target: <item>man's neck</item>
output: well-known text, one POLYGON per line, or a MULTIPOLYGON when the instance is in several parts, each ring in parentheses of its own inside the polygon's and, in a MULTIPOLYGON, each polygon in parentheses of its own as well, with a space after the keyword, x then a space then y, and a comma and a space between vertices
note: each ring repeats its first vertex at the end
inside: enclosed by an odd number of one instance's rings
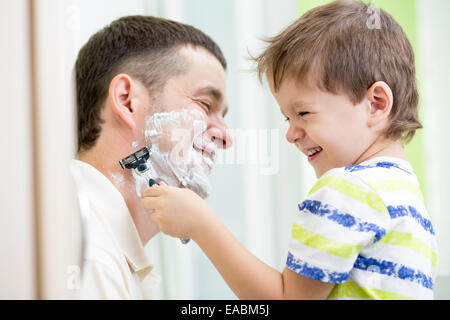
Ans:
POLYGON ((114 155, 103 152, 97 147, 94 147, 87 151, 79 153, 78 159, 91 165, 101 172, 105 177, 109 179, 122 195, 129 210, 143 244, 145 246, 150 239, 159 232, 158 226, 150 220, 149 215, 142 206, 141 199, 137 194, 136 187, 136 182, 130 170, 123 170, 118 161, 129 155, 114 155))

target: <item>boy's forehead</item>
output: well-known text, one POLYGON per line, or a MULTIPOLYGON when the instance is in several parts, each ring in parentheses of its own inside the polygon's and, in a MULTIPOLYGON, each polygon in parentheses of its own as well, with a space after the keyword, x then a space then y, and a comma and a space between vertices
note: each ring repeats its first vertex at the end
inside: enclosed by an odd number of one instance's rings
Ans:
POLYGON ((275 83, 273 78, 269 73, 267 76, 267 80, 272 91, 273 92, 278 92, 282 90, 287 88, 292 89, 296 89, 299 91, 308 91, 313 90, 320 89, 320 85, 321 81, 317 75, 311 75, 309 74, 305 76, 300 77, 294 74, 287 74, 276 83, 275 83))
POLYGON ((298 79, 292 76, 284 78, 280 83, 276 91, 273 82, 270 84, 272 92, 277 95, 283 98, 283 100, 290 100, 284 102, 287 102, 289 107, 293 106, 295 107, 304 106, 309 104, 308 99, 316 93, 320 89, 318 85, 314 83, 309 79, 298 79))

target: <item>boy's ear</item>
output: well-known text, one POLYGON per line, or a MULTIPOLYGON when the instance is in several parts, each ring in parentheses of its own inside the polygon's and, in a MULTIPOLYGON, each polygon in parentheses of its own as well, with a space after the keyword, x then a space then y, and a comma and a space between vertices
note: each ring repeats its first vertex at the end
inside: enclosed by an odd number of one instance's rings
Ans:
POLYGON ((388 118, 392 108, 393 102, 393 94, 391 89, 385 82, 381 81, 377 81, 369 88, 367 92, 367 96, 369 103, 369 112, 368 123, 369 127, 372 127, 379 124, 379 123, 388 118))
POLYGON ((109 88, 109 98, 111 103, 112 111, 116 119, 118 119, 121 123, 123 125, 129 128, 134 132, 136 128, 135 115, 136 110, 134 104, 132 103, 133 87, 133 81, 129 75, 125 74, 118 74, 111 80, 109 88))

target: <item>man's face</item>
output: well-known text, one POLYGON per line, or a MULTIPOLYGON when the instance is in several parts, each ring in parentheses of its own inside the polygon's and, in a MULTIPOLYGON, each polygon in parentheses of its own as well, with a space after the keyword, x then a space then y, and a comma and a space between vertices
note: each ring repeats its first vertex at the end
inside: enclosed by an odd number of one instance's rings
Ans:
POLYGON ((281 111, 289 123, 289 128, 286 134, 286 139, 306 155, 318 178, 331 169, 355 164, 373 140, 372 134, 367 125, 369 106, 365 100, 355 105, 344 94, 333 94, 322 91, 316 86, 305 83, 298 83, 295 79, 287 78, 282 83, 279 90, 275 92, 271 83, 271 90, 280 107, 281 111))
POLYGON ((150 109, 154 110, 147 117, 143 129, 146 143, 153 149, 151 160, 156 177, 164 180, 171 185, 180 185, 190 188, 205 197, 209 192, 209 184, 208 177, 213 166, 218 148, 227 148, 231 146, 231 138, 227 133, 227 126, 223 118, 227 112, 226 89, 226 79, 224 70, 217 58, 203 48, 196 48, 190 46, 180 49, 180 53, 186 62, 186 70, 181 74, 170 78, 159 93, 150 93, 155 99, 150 109))

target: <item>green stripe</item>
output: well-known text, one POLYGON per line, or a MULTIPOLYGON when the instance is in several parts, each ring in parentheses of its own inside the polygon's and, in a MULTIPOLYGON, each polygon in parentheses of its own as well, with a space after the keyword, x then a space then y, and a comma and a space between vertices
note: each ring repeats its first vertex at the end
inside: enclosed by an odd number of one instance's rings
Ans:
POLYGON ((372 288, 365 288, 358 285, 357 283, 348 281, 340 284, 335 285, 333 289, 328 298, 351 298, 366 299, 389 300, 412 300, 412 298, 390 292, 372 288))
POLYGON ((438 259, 437 255, 429 246, 419 239, 415 238, 412 234, 407 233, 403 233, 395 231, 391 231, 379 241, 383 243, 391 245, 397 245, 405 247, 425 256, 426 257, 431 260, 433 267, 437 267, 437 263, 438 259))
POLYGON ((368 183, 373 189, 377 191, 388 192, 393 192, 404 191, 412 193, 418 197, 423 201, 424 199, 421 191, 419 187, 415 184, 409 181, 405 180, 385 180, 372 183, 368 183))
POLYGON ((320 179, 313 187, 310 191, 308 195, 309 196, 324 187, 328 187, 333 189, 346 196, 350 197, 363 203, 376 210, 384 213, 389 214, 387 209, 385 205, 379 196, 373 192, 368 191, 361 187, 352 183, 345 179, 340 177, 332 176, 327 176, 320 179))
POLYGON ((345 258, 349 258, 353 257, 359 253, 363 248, 363 246, 353 245, 341 242, 333 241, 323 236, 309 231, 303 228, 299 224, 294 223, 291 233, 291 237, 297 241, 305 245, 324 252, 340 257, 345 258))

